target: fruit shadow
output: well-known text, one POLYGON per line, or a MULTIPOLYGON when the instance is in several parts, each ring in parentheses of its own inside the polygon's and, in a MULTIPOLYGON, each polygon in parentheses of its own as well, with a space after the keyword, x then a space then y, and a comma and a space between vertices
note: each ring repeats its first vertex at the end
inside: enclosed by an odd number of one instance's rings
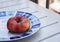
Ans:
POLYGON ((29 31, 29 29, 28 29, 24 32, 16 32, 18 33, 9 31, 8 33, 12 34, 16 34, 16 35, 25 33, 29 31))

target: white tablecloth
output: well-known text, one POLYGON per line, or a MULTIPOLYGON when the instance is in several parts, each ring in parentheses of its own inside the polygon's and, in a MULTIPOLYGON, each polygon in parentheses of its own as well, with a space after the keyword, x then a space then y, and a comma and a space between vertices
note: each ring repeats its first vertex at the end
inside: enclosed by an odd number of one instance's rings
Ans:
POLYGON ((2 10, 8 11, 12 11, 10 10, 14 11, 18 11, 17 10, 28 12, 31 13, 40 19, 41 27, 40 26, 41 29, 37 32, 31 36, 20 40, 14 41, 10 41, 13 42, 60 42, 60 15, 58 15, 58 14, 51 11, 40 6, 28 0, 12 0, 14 1, 8 0, 1 0, 0 3, 0 11, 4 11, 2 10))

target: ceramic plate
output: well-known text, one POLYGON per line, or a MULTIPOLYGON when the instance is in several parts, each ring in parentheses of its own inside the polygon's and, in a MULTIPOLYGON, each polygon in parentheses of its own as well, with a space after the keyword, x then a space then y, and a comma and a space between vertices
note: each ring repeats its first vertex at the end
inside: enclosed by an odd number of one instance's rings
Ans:
POLYGON ((38 18, 30 13, 19 11, 1 11, 0 14, 0 41, 9 41, 21 39, 25 38, 32 35, 33 34, 37 32, 40 28, 40 22, 38 18), (10 17, 15 16, 20 16, 21 15, 26 16, 30 21, 30 28, 27 32, 18 34, 10 33, 7 28, 7 21, 10 17))

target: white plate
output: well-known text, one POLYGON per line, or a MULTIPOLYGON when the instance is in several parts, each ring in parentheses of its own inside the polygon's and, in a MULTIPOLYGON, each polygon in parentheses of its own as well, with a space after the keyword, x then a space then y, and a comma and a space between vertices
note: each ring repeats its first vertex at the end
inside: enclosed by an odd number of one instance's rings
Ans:
POLYGON ((37 32, 40 28, 40 22, 38 18, 30 13, 19 11, 1 11, 0 14, 0 41, 9 41, 21 39, 25 38, 32 35, 33 34, 37 32), (30 21, 30 28, 27 32, 20 34, 15 34, 8 32, 7 25, 7 21, 10 17, 14 16, 18 16, 19 15, 23 15, 27 17, 30 21))

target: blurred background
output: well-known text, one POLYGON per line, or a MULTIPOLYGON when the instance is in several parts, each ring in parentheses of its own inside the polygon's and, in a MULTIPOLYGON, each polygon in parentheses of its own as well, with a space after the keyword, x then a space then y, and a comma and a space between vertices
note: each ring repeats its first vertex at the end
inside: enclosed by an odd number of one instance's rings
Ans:
POLYGON ((60 0, 30 0, 38 4, 43 7, 55 12, 59 14, 60 14, 60 0))

